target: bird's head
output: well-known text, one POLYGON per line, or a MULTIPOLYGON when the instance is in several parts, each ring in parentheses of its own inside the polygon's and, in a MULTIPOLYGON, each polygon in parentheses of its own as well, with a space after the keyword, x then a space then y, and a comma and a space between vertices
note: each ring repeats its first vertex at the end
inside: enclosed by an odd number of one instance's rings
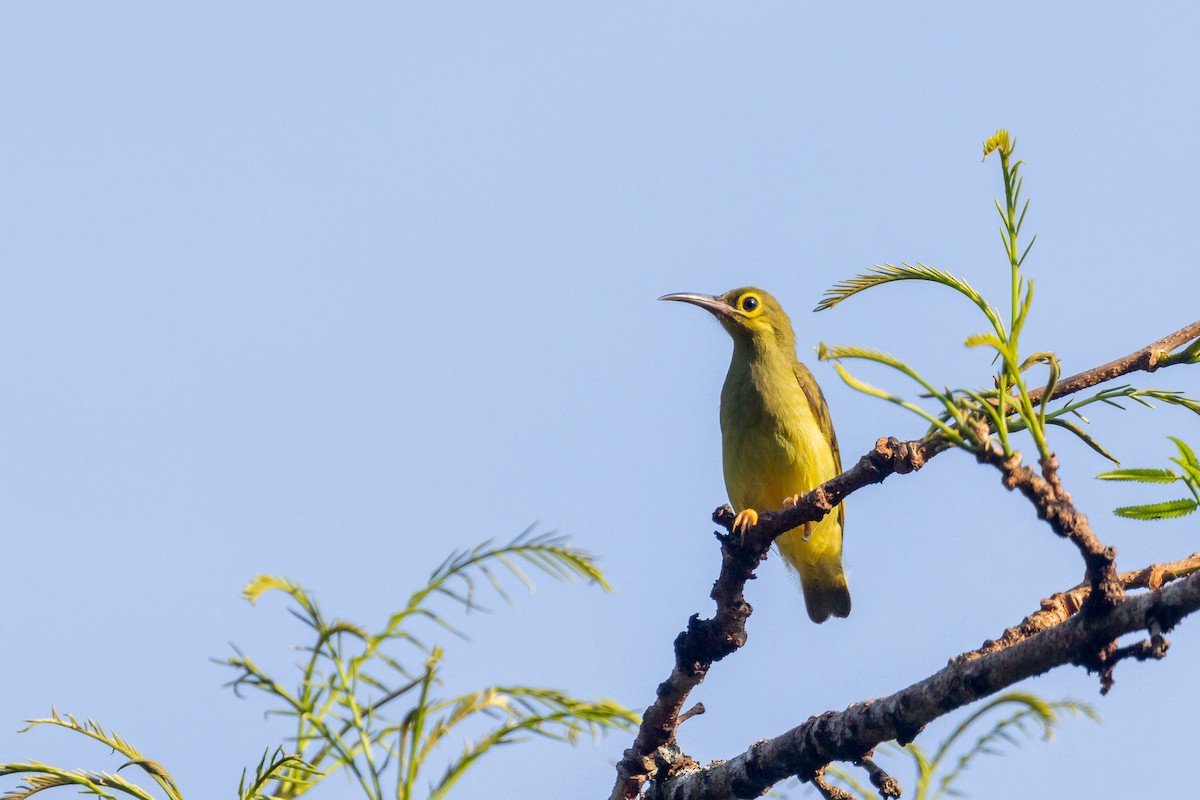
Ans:
POLYGON ((776 299, 768 293, 755 287, 742 287, 717 296, 691 293, 666 294, 658 299, 691 303, 707 310, 713 314, 736 342, 758 348, 779 347, 790 353, 795 354, 795 338, 790 321, 786 313, 776 299))

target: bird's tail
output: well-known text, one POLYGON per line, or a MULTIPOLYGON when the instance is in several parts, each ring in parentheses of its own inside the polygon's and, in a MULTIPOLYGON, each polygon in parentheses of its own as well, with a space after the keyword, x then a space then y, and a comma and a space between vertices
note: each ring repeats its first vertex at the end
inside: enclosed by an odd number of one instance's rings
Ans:
POLYGON ((807 529, 803 527, 788 531, 777 538, 775 543, 787 564, 798 572, 809 616, 815 623, 822 623, 832 616, 847 618, 851 609, 850 595, 842 564, 842 534, 840 521, 831 515, 807 529))
POLYGON ((801 582, 808 614, 814 623, 822 623, 832 616, 844 618, 849 615, 851 608, 851 600, 847 582, 839 559, 830 559, 801 570, 801 582))

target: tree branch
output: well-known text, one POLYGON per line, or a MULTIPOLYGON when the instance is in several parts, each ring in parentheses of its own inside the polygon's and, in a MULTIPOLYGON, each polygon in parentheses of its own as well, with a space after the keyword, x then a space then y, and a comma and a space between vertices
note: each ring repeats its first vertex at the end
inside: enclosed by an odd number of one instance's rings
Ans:
MULTIPOLYGON (((1179 362, 1170 358, 1170 353, 1190 341, 1200 338, 1200 321, 1196 321, 1128 355, 1061 380, 1055 386, 1052 398, 1063 397, 1130 373, 1140 371, 1153 372, 1161 366, 1167 366, 1179 362)), ((1030 391, 1030 399, 1035 404, 1041 403, 1045 388, 1030 391)))
MULTIPOLYGON (((681 754, 675 740, 682 706, 693 689, 703 681, 711 665, 743 646, 747 639, 745 622, 753 610, 744 597, 745 585, 767 553, 776 536, 795 527, 820 520, 852 492, 867 485, 880 482, 891 474, 915 471, 941 449, 936 444, 901 441, 891 438, 878 440, 874 449, 859 459, 852 468, 808 493, 795 505, 780 512, 763 512, 758 523, 743 537, 720 533, 722 565, 710 595, 718 607, 713 618, 701 620, 695 613, 674 642, 675 664, 668 679, 659 685, 654 703, 646 710, 633 747, 625 751, 617 766, 618 777, 610 800, 627 800, 637 797, 649 774, 659 778, 699 766, 691 759, 681 754)), ((735 515, 727 505, 714 512, 714 521, 729 530, 735 515)))
MULTIPOLYGON (((1063 622, 1080 611, 1091 590, 1089 583, 1085 582, 1065 591, 1057 593, 1042 601, 1040 610, 1028 616, 1018 625, 1005 630, 998 639, 986 641, 980 649, 956 658, 972 658, 1010 647, 1020 641, 1030 638, 1063 622)), ((1164 584, 1200 571, 1200 553, 1195 553, 1187 558, 1174 562, 1151 565, 1143 569, 1118 574, 1118 578, 1126 590, 1135 589, 1157 590, 1164 584)))
MULTIPOLYGON (((996 642, 988 642, 980 650, 958 656, 939 672, 891 696, 853 705, 841 712, 827 712, 775 738, 758 742, 731 760, 687 771, 663 782, 656 780, 646 796, 648 800, 719 800, 758 797, 772 785, 793 775, 809 781, 830 761, 853 761, 883 742, 896 739, 906 744, 936 718, 1016 683, 1062 665, 1085 663, 1097 638, 1112 640, 1137 630, 1168 631, 1184 617, 1200 608, 1200 554, 1189 559, 1190 575, 1168 586, 1122 600, 1109 612, 1099 617, 1080 613, 1015 643, 997 648, 996 642)), ((1156 657, 1151 650, 1165 650, 1165 642, 1151 640, 1125 649, 1130 657, 1156 657)))
POLYGON ((1034 505, 1038 517, 1046 521, 1055 533, 1075 544, 1084 560, 1087 580, 1092 590, 1088 601, 1098 612, 1113 606, 1124 597, 1124 589, 1117 577, 1115 566, 1115 549, 1104 545, 1094 533, 1086 516, 1076 509, 1070 496, 1062 486, 1057 474, 1058 462, 1053 456, 1041 461, 1042 473, 1040 478, 1030 467, 1023 465, 1019 453, 1006 458, 998 445, 993 444, 977 452, 979 462, 993 464, 1002 474, 1004 487, 1018 490, 1034 505))

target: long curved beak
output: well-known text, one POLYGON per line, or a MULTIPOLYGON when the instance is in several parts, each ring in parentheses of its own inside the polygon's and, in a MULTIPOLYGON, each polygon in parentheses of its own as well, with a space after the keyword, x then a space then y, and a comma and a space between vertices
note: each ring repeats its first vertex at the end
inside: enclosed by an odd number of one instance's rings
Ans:
POLYGON ((719 318, 723 317, 733 319, 739 312, 721 296, 717 296, 694 293, 674 293, 661 296, 658 300, 675 301, 689 303, 704 308, 719 318))

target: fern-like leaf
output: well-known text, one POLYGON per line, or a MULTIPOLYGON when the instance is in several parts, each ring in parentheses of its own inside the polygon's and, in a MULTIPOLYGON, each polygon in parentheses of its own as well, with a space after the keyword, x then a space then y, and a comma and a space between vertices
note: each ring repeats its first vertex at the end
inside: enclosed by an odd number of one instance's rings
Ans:
POLYGON ((1146 483, 1168 484, 1180 480, 1180 476, 1170 470, 1164 469, 1142 468, 1126 468, 1117 470, 1108 471, 1097 475, 1096 479, 1115 481, 1128 481, 1146 483))
POLYGON ((98 741, 131 760, 139 760, 144 758, 140 751, 114 731, 107 732, 94 720, 88 719, 82 724, 71 713, 62 717, 52 705, 52 717, 26 720, 27 726, 19 731, 23 733, 41 725, 48 725, 60 727, 70 730, 98 741))
POLYGON ((1118 465, 1121 462, 1089 434, 1077 425, 1070 421, 1062 418, 1048 418, 1044 420, 1046 424, 1054 425, 1068 430, 1075 435, 1088 446, 1100 455, 1118 465))
POLYGON ((875 265, 866 273, 839 282, 825 292, 823 297, 814 310, 819 311, 829 309, 852 296, 873 287, 892 282, 913 280, 937 283, 948 287, 964 295, 987 315, 998 335, 1003 336, 1003 327, 997 311, 972 287, 963 279, 944 271, 918 262, 914 265, 903 262, 899 265, 890 264, 875 265))
POLYGON ((1174 500, 1142 505, 1119 507, 1113 510, 1115 515, 1126 518, 1142 520, 1151 520, 1175 518, 1185 516, 1194 512, 1200 504, 1192 498, 1182 498, 1174 500))
POLYGON ((270 800, 271 796, 264 794, 265 787, 270 781, 280 779, 285 772, 289 773, 287 780, 290 787, 301 790, 314 782, 307 776, 319 774, 297 754, 285 754, 282 747, 276 749, 272 757, 269 748, 265 750, 255 770, 255 775, 247 787, 246 782, 246 774, 244 770, 238 786, 238 800, 258 800, 262 798, 270 800))
POLYGON ((81 793, 90 794, 110 800, 117 800, 116 792, 142 800, 154 800, 153 796, 141 787, 113 774, 83 770, 66 770, 38 762, 0 764, 0 776, 11 775, 22 775, 25 783, 6 792, 0 800, 24 800, 34 794, 48 789, 65 786, 77 786, 81 793))
POLYGON ((968 348, 973 348, 981 346, 989 346, 1001 352, 1005 349, 1005 345, 994 333, 988 332, 983 332, 970 335, 964 340, 963 345, 968 348))
POLYGON ((1131 395, 1136 399, 1147 398, 1154 399, 1167 404, 1184 408, 1200 415, 1200 400, 1189 397, 1180 391, 1150 390, 1141 390, 1131 395))
POLYGON ((1014 730, 1027 737, 1031 735, 1026 723, 1035 723, 1046 741, 1051 738, 1063 711, 1075 717, 1084 716, 1099 721, 1095 712, 1089 705, 1069 700, 1050 703, 1030 693, 1012 692, 993 699, 959 725, 948 739, 943 742, 930 765, 934 771, 954 742, 986 714, 1003 706, 1016 705, 1020 709, 1010 716, 1000 720, 984 733, 957 759, 954 767, 940 779, 934 800, 944 794, 955 794, 952 785, 979 755, 999 753, 994 746, 1001 741, 1017 746, 1020 742, 1013 734, 1014 730))
POLYGON ((427 599, 434 594, 450 597, 470 609, 478 607, 475 600, 476 585, 471 573, 483 575, 489 582, 507 600, 503 587, 489 569, 497 564, 530 590, 533 585, 520 562, 558 580, 568 582, 579 580, 596 585, 609 592, 611 587, 595 563, 595 559, 590 553, 567 545, 565 537, 552 534, 532 535, 531 528, 507 544, 498 546, 489 541, 469 550, 453 552, 431 575, 427 584, 411 595, 404 609, 391 617, 384 636, 392 636, 407 619, 413 616, 423 616, 452 632, 458 633, 446 620, 425 605, 427 599))
MULTIPOLYGON (((437 707, 451 706, 451 715, 439 721, 439 739, 460 722, 480 712, 497 711, 502 722, 477 740, 466 744, 462 752, 448 767, 429 795, 430 800, 441 800, 472 764, 493 748, 535 736, 566 742, 575 742, 581 734, 590 732, 594 737, 604 730, 617 729, 629 731, 635 729, 640 718, 631 711, 608 700, 590 701, 577 699, 553 690, 525 687, 495 687, 465 696, 437 707)), ((436 742, 430 741, 418 757, 423 760, 436 742)))
MULTIPOLYGON (((180 800, 181 795, 173 779, 164 767, 152 760, 145 758, 137 748, 114 731, 106 731, 94 720, 88 719, 81 723, 77 718, 70 714, 61 715, 52 707, 52 717, 26 720, 27 726, 20 731, 25 732, 37 726, 48 725, 63 728, 100 742, 129 759, 120 769, 130 765, 140 766, 150 775, 171 800, 180 800)), ((119 778, 114 787, 119 789, 125 782, 119 778)), ((83 773, 70 773, 75 777, 83 773)))
POLYGON ((432 600, 443 597, 468 610, 481 608, 477 595, 488 586, 507 600, 506 583, 534 587, 529 575, 537 571, 563 581, 586 581, 611 590, 589 553, 569 546, 562 537, 525 533, 507 544, 488 543, 452 554, 433 571, 429 579, 381 629, 369 630, 341 619, 326 620, 313 597, 299 585, 282 577, 258 576, 244 592, 253 601, 269 591, 283 591, 301 606, 287 610, 315 631, 316 641, 302 649, 306 654, 298 687, 291 691, 240 652, 223 662, 238 671, 233 689, 248 686, 269 694, 279 707, 267 713, 291 717, 297 727, 288 741, 299 755, 263 757, 252 780, 244 774, 238 790, 241 800, 294 797, 334 772, 344 770, 369 798, 382 798, 384 772, 398 772, 398 797, 410 800, 432 749, 463 721, 483 715, 496 719, 495 741, 486 738, 474 744, 463 770, 492 746, 518 740, 523 733, 572 741, 581 733, 629 723, 633 713, 606 701, 582 701, 548 690, 500 687, 442 702, 432 695, 440 683, 438 667, 443 651, 435 644, 425 645, 408 630, 410 621, 425 620, 457 634, 432 600), (387 652, 389 645, 399 642, 416 646, 424 656, 423 670, 408 669, 400 658, 387 652), (404 696, 409 707, 395 712, 396 724, 383 717, 404 696), (394 686, 388 678, 398 672, 404 682, 394 686))
POLYGON ((172 776, 160 763, 150 759, 141 758, 129 760, 117 768, 117 773, 129 766, 135 766, 139 767, 152 776, 159 785, 163 787, 169 796, 175 800, 179 800, 182 796, 172 776))
POLYGON ((1200 460, 1188 444, 1176 437, 1169 437, 1176 446, 1180 454, 1181 459, 1176 461, 1182 466, 1189 468, 1189 473, 1194 475, 1196 472, 1200 472, 1200 460))

